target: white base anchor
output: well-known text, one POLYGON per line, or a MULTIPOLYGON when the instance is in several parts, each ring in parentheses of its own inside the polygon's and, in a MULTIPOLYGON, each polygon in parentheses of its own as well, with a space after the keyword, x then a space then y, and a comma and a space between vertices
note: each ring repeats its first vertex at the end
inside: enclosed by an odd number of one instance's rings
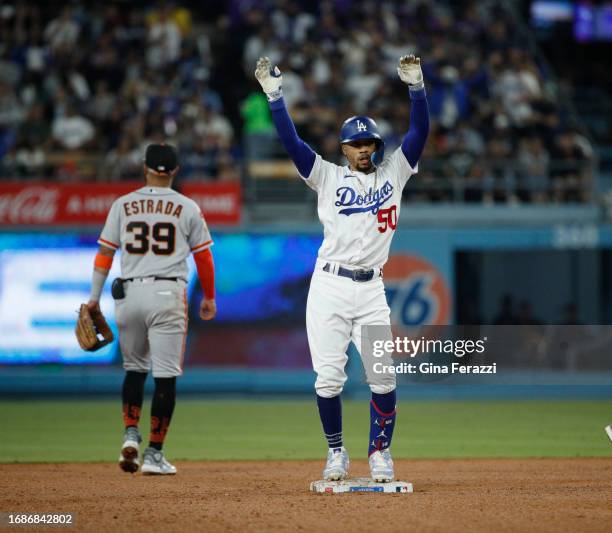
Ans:
POLYGON ((356 478, 354 479, 348 479, 340 481, 330 481, 320 480, 311 482, 310 487, 310 491, 320 493, 336 493, 359 492, 403 493, 413 493, 413 484, 401 481, 396 481, 384 483, 375 482, 370 478, 356 478))

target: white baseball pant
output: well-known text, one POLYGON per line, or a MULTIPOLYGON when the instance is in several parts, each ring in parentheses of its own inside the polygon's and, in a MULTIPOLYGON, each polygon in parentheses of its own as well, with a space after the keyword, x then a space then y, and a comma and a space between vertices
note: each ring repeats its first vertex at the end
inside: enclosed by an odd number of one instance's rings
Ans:
MULTIPOLYGON (((324 397, 334 397, 341 393, 347 378, 345 367, 348 360, 347 350, 351 339, 360 353, 364 367, 367 381, 372 391, 379 394, 385 394, 395 389, 396 385, 395 373, 375 374, 370 360, 364 360, 361 350, 362 333, 361 327, 365 325, 388 326, 386 340, 391 339, 390 310, 386 300, 382 277, 378 276, 367 282, 359 282, 321 270, 326 261, 318 260, 312 277, 307 301, 306 318, 307 332, 313 367, 317 375, 315 388, 318 395, 324 397)), ((377 360, 386 365, 392 365, 392 359, 388 354, 377 360)))

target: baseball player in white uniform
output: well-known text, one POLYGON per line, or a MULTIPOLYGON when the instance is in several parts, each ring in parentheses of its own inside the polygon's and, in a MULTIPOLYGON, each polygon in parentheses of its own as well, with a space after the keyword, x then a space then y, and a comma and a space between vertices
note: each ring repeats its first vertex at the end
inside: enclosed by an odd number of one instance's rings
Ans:
MULTIPOLYGON (((255 75, 268 99, 273 119, 282 143, 293 161, 301 177, 318 195, 318 214, 324 228, 324 240, 319 251, 307 301, 306 324, 313 367, 317 375, 315 386, 320 417, 329 449, 323 475, 327 481, 347 478, 349 463, 348 453, 343 445, 340 395, 346 380, 347 349, 351 340, 360 351, 363 325, 380 325, 390 335, 390 312, 385 296, 382 273, 400 212, 402 191, 409 178, 418 171, 418 162, 429 131, 429 114, 419 57, 411 55, 401 57, 397 69, 400 79, 408 85, 411 102, 410 128, 399 148, 384 159, 384 142, 373 119, 365 116, 351 117, 344 122, 340 134, 341 149, 348 163, 345 167, 324 160, 299 138, 283 101, 281 72, 265 56, 257 62, 255 75)), ((395 479, 390 449, 396 414, 395 374, 375 375, 372 364, 364 364, 368 383, 372 391, 370 431, 368 453, 372 478, 380 483, 395 479)))
POLYGON ((203 215, 196 203, 170 188, 179 167, 175 148, 165 144, 151 144, 146 151, 144 167, 146 186, 119 198, 113 203, 98 242, 100 246, 95 261, 89 309, 99 309, 99 299, 116 251, 121 250, 121 277, 113 282, 112 292, 115 303, 120 345, 126 372, 122 393, 125 433, 119 461, 120 468, 127 472, 136 472, 140 465, 138 454, 141 440, 138 427, 143 400, 145 380, 149 371, 154 375, 155 387, 151 409, 151 429, 148 447, 144 450, 142 470, 143 474, 176 474, 176 468, 165 459, 162 448, 175 405, 177 376, 181 375, 188 323, 186 258, 193 253, 204 294, 200 308, 200 317, 204 320, 214 319, 216 312, 214 285, 214 265, 210 248, 213 243, 203 215))

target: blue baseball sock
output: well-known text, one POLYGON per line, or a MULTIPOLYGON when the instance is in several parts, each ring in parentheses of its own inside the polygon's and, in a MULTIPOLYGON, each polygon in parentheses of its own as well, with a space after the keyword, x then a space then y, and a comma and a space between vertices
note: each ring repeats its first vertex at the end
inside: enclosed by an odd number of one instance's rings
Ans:
POLYGON ((342 433, 342 417, 341 400, 340 395, 330 398, 325 398, 317 395, 317 403, 324 433, 330 448, 339 448, 343 446, 342 433))
POLYGON ((376 451, 381 451, 390 447, 396 418, 396 391, 394 390, 385 394, 379 394, 372 392, 372 399, 370 405, 370 433, 368 455, 369 456, 376 451))

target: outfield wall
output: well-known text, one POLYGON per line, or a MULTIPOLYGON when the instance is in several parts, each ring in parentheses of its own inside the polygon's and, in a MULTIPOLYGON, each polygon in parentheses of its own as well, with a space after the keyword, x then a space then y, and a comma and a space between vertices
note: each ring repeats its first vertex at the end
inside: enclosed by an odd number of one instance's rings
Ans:
MULTIPOLYGON (((509 293, 517 299, 530 298, 536 314, 551 323, 569 300, 577 302, 584 323, 597 323, 608 317, 612 286, 604 258, 612 247, 612 226, 577 225, 477 228, 447 227, 430 228, 400 227, 394 239, 390 259, 384 274, 393 323, 407 325, 452 323, 460 317, 462 308, 471 297, 482 321, 492 321, 500 296, 509 293), (464 265, 474 263, 472 271, 464 265)), ((319 224, 284 227, 262 225, 214 232, 219 316, 213 324, 191 319, 186 356, 185 390, 189 392, 310 393, 313 380, 304 325, 305 307, 309 278, 321 240, 319 224)), ((80 351, 72 335, 76 308, 87 296, 97 236, 92 230, 71 229, 62 231, 0 232, 0 394, 106 393, 115 390, 121 375, 118 343, 92 354, 80 351)), ((195 318, 201 292, 192 267, 190 315, 195 318)), ((580 377, 574 383, 592 390, 593 394, 605 393, 607 384, 580 377)), ((113 305, 107 286, 102 306, 114 329, 113 305)), ((573 382, 570 375, 552 385, 566 388, 573 382)), ((352 380, 359 381, 359 363, 351 365, 352 380)), ((118 275, 116 260, 112 275, 118 275)))

